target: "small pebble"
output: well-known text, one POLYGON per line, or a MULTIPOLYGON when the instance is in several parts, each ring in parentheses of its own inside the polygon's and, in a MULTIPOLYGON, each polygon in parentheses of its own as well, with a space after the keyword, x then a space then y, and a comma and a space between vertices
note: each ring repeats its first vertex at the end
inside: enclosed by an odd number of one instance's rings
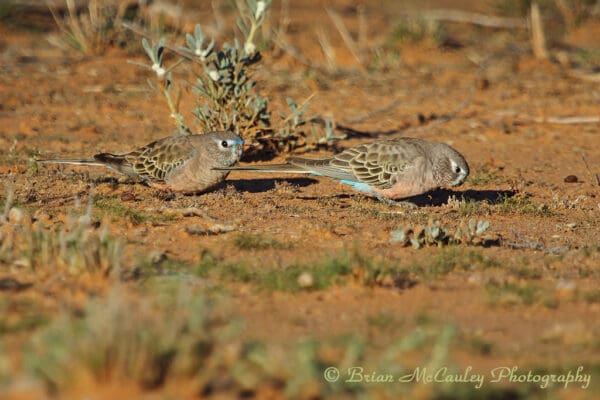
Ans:
POLYGON ((569 183, 575 183, 579 182, 578 179, 578 177, 574 175, 569 175, 564 178, 564 182, 569 183))
POLYGON ((303 288, 308 288, 313 286, 314 284, 314 279, 313 275, 307 272, 303 272, 298 276, 297 281, 298 285, 303 288))

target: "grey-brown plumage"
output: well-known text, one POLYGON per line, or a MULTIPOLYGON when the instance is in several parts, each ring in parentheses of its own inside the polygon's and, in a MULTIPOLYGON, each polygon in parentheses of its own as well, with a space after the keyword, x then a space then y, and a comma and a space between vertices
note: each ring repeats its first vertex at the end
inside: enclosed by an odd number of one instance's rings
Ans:
POLYGON ((207 191, 223 181, 230 171, 215 169, 229 167, 236 163, 241 156, 244 142, 241 137, 231 132, 222 131, 195 135, 169 137, 158 140, 131 152, 120 154, 102 153, 94 155, 92 159, 83 160, 63 159, 37 160, 38 162, 101 166, 110 168, 135 179, 139 179, 158 189, 168 190, 185 193, 197 193, 207 191))
POLYGON ((353 147, 327 158, 321 159, 289 158, 285 164, 223 168, 227 170, 246 170, 268 172, 306 173, 334 178, 364 193, 387 199, 401 199, 421 194, 445 186, 457 186, 463 183, 469 173, 469 167, 463 156, 451 147, 443 143, 431 143, 421 139, 411 138, 397 138, 377 141, 353 147))

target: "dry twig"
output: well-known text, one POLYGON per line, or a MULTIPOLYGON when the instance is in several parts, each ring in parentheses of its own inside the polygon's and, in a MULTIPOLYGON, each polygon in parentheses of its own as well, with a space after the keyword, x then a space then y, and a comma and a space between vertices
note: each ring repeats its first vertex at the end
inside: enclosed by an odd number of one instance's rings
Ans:
POLYGON ((326 11, 334 24, 336 28, 339 32, 346 46, 356 60, 362 72, 366 72, 366 69, 360 53, 359 49, 346 27, 341 18, 334 10, 327 6, 326 11))
POLYGON ((495 113, 501 116, 514 116, 515 120, 521 119, 529 122, 538 123, 546 123, 566 125, 587 124, 595 124, 600 123, 600 116, 583 116, 561 117, 538 117, 527 115, 519 114, 513 111, 499 111, 495 113))
POLYGON ((444 21, 460 23, 464 23, 492 28, 515 29, 526 29, 527 25, 524 20, 517 18, 512 18, 493 16, 484 14, 452 9, 436 9, 432 10, 411 12, 407 15, 413 17, 417 16, 426 20, 439 21, 444 21))

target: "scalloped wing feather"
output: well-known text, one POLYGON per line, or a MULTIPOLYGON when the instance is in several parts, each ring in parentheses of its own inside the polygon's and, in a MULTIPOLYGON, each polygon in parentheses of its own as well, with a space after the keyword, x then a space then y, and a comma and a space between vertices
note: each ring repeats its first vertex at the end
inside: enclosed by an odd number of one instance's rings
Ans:
POLYGON ((391 141, 377 142, 367 144, 349 149, 336 155, 331 159, 330 164, 335 167, 350 172, 358 181, 366 183, 380 189, 389 189, 399 180, 401 180, 401 176, 414 167, 416 158, 422 155, 417 143, 405 140, 389 140, 391 141))
POLYGON ((156 181, 163 181, 175 170, 183 166, 189 159, 193 158, 196 150, 190 144, 186 137, 174 137, 160 140, 149 144, 137 150, 123 155, 124 159, 131 167, 134 173, 144 179, 156 181))

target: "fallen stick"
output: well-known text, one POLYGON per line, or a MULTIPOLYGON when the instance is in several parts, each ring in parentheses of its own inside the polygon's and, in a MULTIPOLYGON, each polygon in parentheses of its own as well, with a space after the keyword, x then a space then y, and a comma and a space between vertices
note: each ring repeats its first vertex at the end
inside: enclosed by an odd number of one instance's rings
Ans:
POLYGON ((523 19, 493 16, 484 14, 452 9, 436 9, 424 11, 411 12, 406 15, 413 17, 418 16, 427 20, 463 23, 493 28, 514 29, 527 29, 527 23, 523 19))
POLYGON ((600 116, 584 116, 562 117, 536 117, 527 115, 517 114, 513 112, 507 111, 500 111, 496 113, 501 116, 514 116, 515 119, 520 119, 531 122, 538 123, 546 123, 567 125, 576 124, 593 124, 600 123, 600 116))

